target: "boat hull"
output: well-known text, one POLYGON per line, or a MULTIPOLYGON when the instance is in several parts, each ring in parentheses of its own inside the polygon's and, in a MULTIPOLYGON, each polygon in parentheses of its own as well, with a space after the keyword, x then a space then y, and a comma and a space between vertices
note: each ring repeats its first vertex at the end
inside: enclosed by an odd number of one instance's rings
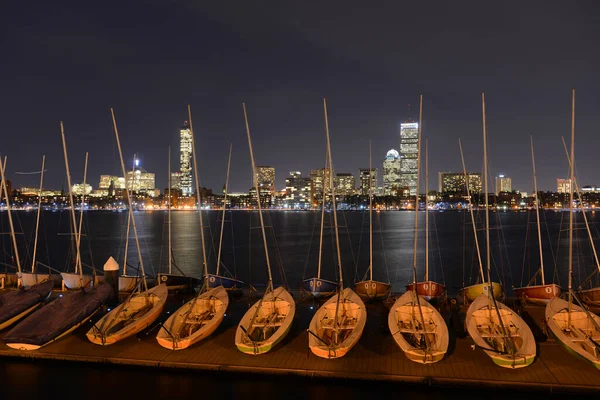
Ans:
POLYGON ((66 293, 57 298, 14 326, 3 338, 6 346, 19 350, 35 350, 43 347, 67 335, 90 319, 99 309, 112 293, 110 285, 104 284, 93 287, 87 287, 82 290, 66 293))
POLYGON ((128 301, 121 304, 105 315, 87 332, 86 336, 92 343, 105 346, 110 345, 136 334, 150 326, 158 317, 161 314, 168 296, 168 291, 165 284, 160 284, 148 290, 147 294, 144 292, 133 295, 128 301), (150 308, 144 310, 145 306, 150 308), (140 315, 135 315, 140 312, 140 315))
POLYGON ((587 314, 582 308, 575 304, 571 304, 571 326, 569 330, 566 330, 568 324, 567 311, 569 306, 568 301, 557 297, 551 300, 546 307, 545 313, 546 323, 551 334, 570 353, 591 363, 598 369, 600 369, 600 355, 596 350, 596 345, 589 340, 590 336, 596 343, 600 342, 600 330, 595 327, 600 325, 600 317, 592 313, 587 314), (589 318, 590 315, 595 321, 595 326, 589 318))
POLYGON ((390 294, 391 290, 391 286, 389 283, 381 282, 373 280, 367 280, 358 282, 354 286, 354 291, 364 300, 379 300, 387 298, 390 294))
POLYGON ((268 352, 282 340, 289 332, 295 313, 295 302, 289 292, 282 287, 278 287, 272 291, 268 292, 248 310, 240 322, 236 331, 235 342, 237 349, 243 353, 253 355, 260 355, 268 352), (266 337, 262 340, 252 339, 256 334, 261 335, 261 332, 266 337), (256 318, 253 317, 257 314, 256 318))
POLYGON ((210 289, 189 301, 181 307, 166 320, 159 331, 156 338, 158 342, 161 346, 171 350, 181 350, 187 348, 212 334, 222 322, 229 303, 229 297, 226 290, 222 286, 216 288, 210 289), (192 332, 193 328, 197 328, 196 330, 192 332))
MULTIPOLYGON (((416 290, 418 295, 423 297, 425 300, 430 301, 438 299, 444 294, 445 290, 445 286, 433 281, 424 281, 422 282, 417 282, 416 286, 416 290)), ((407 291, 414 291, 414 284, 409 284, 405 286, 407 291)))
POLYGON ((468 308, 466 315, 466 329, 477 347, 481 348, 493 361, 498 366, 514 369, 528 366, 533 362, 537 354, 536 343, 530 328, 515 312, 501 302, 497 301, 490 305, 490 299, 486 293, 475 299, 468 308), (508 350, 504 347, 506 340, 514 346, 515 350, 509 354, 508 350), (502 333, 502 325, 510 336, 504 336, 502 333), (498 314, 500 314, 502 323, 501 327, 498 314))
POLYGON ((322 298, 329 297, 336 293, 338 287, 338 283, 331 281, 318 278, 309 278, 302 281, 302 289, 308 293, 312 296, 316 298, 322 298))
POLYGON ((166 284, 168 291, 179 292, 192 293, 196 287, 198 287, 201 285, 202 281, 198 278, 180 275, 159 273, 157 277, 157 282, 166 284))
MULTIPOLYGON (((487 282, 486 283, 482 283, 469 286, 462 289, 464 297, 470 301, 473 301, 482 295, 487 295, 489 290, 489 286, 487 282)), ((492 282, 491 285, 493 289, 493 294, 495 299, 501 298, 502 290, 502 285, 496 282, 492 282)))
POLYGON ((69 273, 63 272, 61 273, 63 285, 66 289, 71 290, 81 289, 83 283, 83 287, 88 287, 93 280, 93 275, 82 275, 82 277, 77 273, 69 273))
POLYGON ((562 290, 558 285, 554 284, 548 284, 544 285, 529 286, 520 288, 514 288, 513 290, 516 297, 524 303, 529 303, 541 305, 545 305, 549 303, 552 298, 561 296, 562 290))
POLYGON ((344 357, 359 340, 363 333, 367 317, 366 308, 360 296, 350 288, 345 288, 342 292, 335 295, 326 302, 317 310, 310 323, 309 328, 308 344, 311 351, 317 356, 328 359, 344 357), (338 317, 337 326, 335 320, 336 308, 338 317), (338 305, 338 299, 341 295, 341 299, 338 305))
POLYGON ((233 278, 221 276, 213 274, 208 274, 208 278, 207 280, 209 288, 216 288, 221 286, 227 291, 233 291, 240 290, 244 282, 238 280, 233 278))
POLYGON ((580 290, 577 292, 581 300, 588 305, 593 306, 600 306, 600 287, 596 287, 596 288, 580 290))
POLYGON ((123 292, 128 293, 132 292, 137 286, 140 283, 141 277, 136 276, 132 276, 122 275, 118 277, 118 288, 119 292, 123 292))
POLYGON ((441 361, 447 352, 449 341, 449 335, 448 328, 441 314, 422 296, 417 296, 419 303, 416 303, 415 292, 411 290, 399 297, 390 309, 388 316, 388 326, 397 345, 401 348, 408 359, 421 364, 431 364, 441 361), (415 345, 414 338, 425 340, 425 334, 432 348, 428 349, 415 345), (425 323, 424 330, 422 323, 421 312, 425 323))
POLYGON ((49 280, 53 281, 53 286, 57 288, 61 287, 62 281, 62 276, 59 274, 50 274, 28 273, 21 273, 21 285, 26 288, 28 288, 42 282, 49 280))
POLYGON ((0 330, 7 328, 28 315, 41 305, 50 295, 54 284, 50 280, 42 283, 34 285, 26 289, 14 290, 0 294, 0 330))

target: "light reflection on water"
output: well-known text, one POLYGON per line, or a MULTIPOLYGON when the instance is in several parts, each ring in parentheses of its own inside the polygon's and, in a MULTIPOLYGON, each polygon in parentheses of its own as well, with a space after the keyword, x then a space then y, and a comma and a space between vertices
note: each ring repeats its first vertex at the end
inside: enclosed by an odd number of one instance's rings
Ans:
MULTIPOLYGON (((273 275, 276 283, 281 282, 282 270, 291 288, 298 288, 302 279, 316 275, 320 232, 320 212, 266 211, 265 216, 273 275)), ((479 273, 469 214, 464 211, 430 212, 429 270, 431 279, 445 282, 451 295, 456 294, 459 288, 472 282, 479 273)), ((510 287, 525 284, 537 269, 538 257, 535 214, 527 212, 491 212, 490 216, 491 226, 492 278, 502 280, 511 294, 510 287)), ((405 284, 412 280, 415 212, 400 211, 374 213, 373 244, 374 279, 392 282, 394 292, 403 291, 405 284)), ((266 279, 266 265, 257 212, 233 211, 226 216, 222 261, 226 268, 244 282, 264 283, 266 279)), ((110 255, 121 264, 124 253, 127 212, 91 211, 85 217, 86 236, 82 240, 82 260, 100 269, 110 255)), ((369 260, 368 211, 338 212, 340 245, 345 285, 364 278, 369 260)), ((197 211, 172 211, 172 242, 175 265, 186 274, 198 277, 202 276, 202 249, 197 211)), ((136 222, 145 270, 152 275, 167 268, 167 211, 135 212, 136 222)), ((39 260, 59 270, 71 270, 69 237, 69 213, 65 212, 42 212, 42 231, 38 248, 39 260)), ((566 286, 567 278, 568 212, 545 211, 544 215, 547 222, 543 230, 546 276, 551 279, 556 265, 560 284, 566 286)), ((575 213, 578 229, 574 231, 574 248, 578 256, 574 263, 574 283, 581 282, 593 269, 594 263, 581 213, 575 213)), ((322 278, 336 280, 337 274, 332 215, 329 211, 325 217, 323 245, 322 278)), ((221 213, 216 211, 204 212, 208 272, 215 271, 221 213)), ((25 233, 18 236, 22 265, 29 266, 31 262, 26 253, 31 254, 35 217, 34 212, 16 212, 17 231, 25 233)), ((424 275, 424 212, 420 212, 417 259, 419 279, 424 275)), ((12 250, 9 235, 1 235, 1 261, 9 264, 12 250)), ((128 264, 138 266, 137 251, 132 230, 129 243, 128 264)), ((592 234, 598 238, 596 214, 589 214, 592 234)), ((8 232, 6 213, 1 212, 0 222, 3 232, 8 232)), ((480 243, 484 252, 484 231, 478 231, 480 243)), ((484 215, 478 215, 478 228, 484 215)))

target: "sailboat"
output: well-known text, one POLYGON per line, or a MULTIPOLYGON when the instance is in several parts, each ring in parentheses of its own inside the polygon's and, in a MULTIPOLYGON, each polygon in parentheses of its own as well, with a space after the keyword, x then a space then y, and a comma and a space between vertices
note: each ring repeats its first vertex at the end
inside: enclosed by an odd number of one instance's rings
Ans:
MULTIPOLYGON (((66 143, 63 125, 61 124, 61 135, 67 178, 67 182, 69 189, 69 200, 71 215, 71 219, 72 229, 75 230, 76 242, 76 247, 79 247, 81 239, 81 229, 83 217, 85 193, 83 190, 80 213, 79 229, 78 230, 75 214, 75 208, 73 199, 71 179, 68 162, 66 143)), ((60 272, 63 280, 63 287, 67 289, 79 289, 89 285, 93 282, 94 278, 92 275, 82 275, 78 269, 82 267, 80 251, 76 253, 79 259, 75 260, 75 269, 74 273, 60 272)), ((83 187, 85 188, 86 173, 84 171, 84 180, 83 187)))
POLYGON ((546 305, 554 297, 560 297, 562 290, 556 283, 546 283, 544 271, 542 242, 540 222, 539 203, 534 153, 533 139, 530 135, 530 139, 532 158, 534 185, 534 195, 536 218, 540 266, 534 275, 526 286, 513 289, 515 296, 524 303, 528 302, 535 304, 546 305), (535 285, 538 275, 541 277, 541 285, 535 285))
POLYGON ((217 260, 216 269, 214 274, 208 274, 207 284, 209 288, 215 288, 221 286, 230 292, 239 291, 244 283, 232 276, 225 276, 220 274, 222 263, 221 259, 222 251, 224 228, 226 213, 227 195, 229 187, 229 177, 232 149, 232 145, 230 144, 227 168, 226 181, 224 191, 224 195, 222 208, 221 225, 220 231, 219 246, 217 254, 217 260))
MULTIPOLYGON (((83 284, 84 278, 80 264, 78 267, 80 279, 79 285, 81 289, 65 293, 27 317, 11 329, 3 338, 6 345, 14 349, 27 351, 36 350, 65 336, 86 322, 101 308, 112 292, 110 285, 103 283, 93 286, 83 284)), ((80 243, 78 239, 76 249, 76 263, 81 264, 80 249, 80 243)), ((86 152, 85 175, 87 171, 88 154, 86 152)), ((61 131, 64 132, 63 124, 61 120, 61 131)), ((67 175, 69 175, 67 161, 67 175)))
POLYGON ((263 217, 257 171, 253 153, 250 132, 245 103, 243 103, 244 118, 252 166, 253 182, 257 197, 258 213, 260 222, 268 276, 268 281, 263 295, 245 314, 238 325, 235 336, 235 343, 238 350, 246 354, 258 355, 268 352, 275 346, 288 334, 295 315, 296 307, 294 300, 285 287, 281 286, 274 289, 270 261, 263 217))
POLYGON ((415 200, 415 214, 413 260, 413 283, 407 291, 394 302, 388 315, 388 325, 394 339, 409 360, 423 364, 430 364, 442 360, 446 354, 449 342, 449 333, 445 321, 439 312, 427 300, 425 296, 431 293, 422 286, 426 295, 419 294, 416 276, 417 266, 418 223, 419 217, 418 206, 419 202, 420 160, 422 109, 422 94, 420 98, 419 126, 417 142, 417 174, 415 200))
MULTIPOLYGON (((127 216, 127 225, 125 239, 125 244, 122 274, 118 278, 118 291, 124 293, 130 293, 134 291, 141 282, 141 278, 139 274, 135 275, 127 275, 127 266, 129 241, 131 221, 132 207, 128 207, 127 216)), ((126 192, 132 190, 135 170, 135 163, 136 157, 135 153, 133 158, 134 162, 134 165, 132 169, 131 190, 129 182, 127 184, 127 178, 125 175, 126 185, 126 192)))
MULTIPOLYGON (((131 217, 131 223, 134 233, 141 272, 141 282, 144 289, 131 293, 122 303, 106 314, 90 328, 86 335, 92 343, 100 345, 110 345, 136 334, 149 326, 156 320, 163 310, 168 294, 167 286, 163 283, 159 284, 149 290, 144 268, 135 220, 134 213, 130 213, 131 217)), ((114 112, 111 107, 111 113, 123 175, 126 176, 126 172, 122 154, 114 112)), ((128 208, 133 207, 130 192, 126 189, 128 208)))
MULTIPOLYGON (((416 283, 416 290, 419 296, 423 296, 427 301, 438 300, 445 292, 445 287, 444 285, 429 279, 429 214, 428 199, 427 199, 429 191, 428 180, 428 155, 427 140, 426 143, 425 152, 426 158, 425 167, 426 183, 425 216, 425 269, 424 280, 416 283)), ((415 286, 413 283, 406 285, 406 291, 414 290, 415 286)), ((415 209, 418 213, 418 197, 417 199, 415 209)))
MULTIPOLYGON (((0 293, 0 330, 8 327, 26 316, 32 312, 44 302, 50 296, 53 286, 53 281, 47 280, 34 284, 26 288, 22 287, 17 290, 8 290, 0 293)), ((4 164, 0 161, 0 170, 2 182, 2 186, 0 189, 0 198, 4 195, 7 200, 7 210, 13 249, 15 253, 15 259, 19 276, 21 272, 20 260, 18 250, 14 229, 5 178, 6 156, 4 164)))
MULTIPOLYGON (((478 259, 479 273, 479 282, 469 286, 463 287, 461 291, 463 298, 468 301, 473 301, 481 295, 483 294, 487 295, 490 291, 490 287, 494 298, 497 299, 502 295, 502 285, 497 282, 486 282, 481 255, 472 201, 471 200, 470 185, 465 163, 461 140, 459 138, 459 146, 465 180, 465 184, 469 207, 469 211, 475 246, 478 259)), ((486 203, 487 205, 487 193, 485 193, 486 203)))
MULTIPOLYGON (((168 182, 169 194, 167 203, 168 233, 168 273, 158 273, 157 278, 158 282, 166 284, 168 291, 179 292, 181 291, 190 293, 195 288, 199 286, 200 280, 196 278, 185 276, 180 270, 181 274, 173 274, 173 261, 171 225, 171 211, 172 195, 171 172, 171 157, 170 148, 169 146, 168 159, 168 182)), ((200 208, 198 213, 201 213, 200 208)))
POLYGON ((569 203, 569 261, 568 284, 568 301, 558 297, 553 298, 546 306, 545 312, 546 324, 553 336, 571 353, 579 356, 593 364, 596 368, 600 369, 600 317, 590 312, 578 299, 572 288, 573 259, 573 188, 575 180, 574 173, 575 164, 574 157, 575 89, 572 89, 572 117, 570 166, 569 203), (573 300, 577 301, 580 305, 574 304, 573 300))
POLYGON ((337 217, 337 212, 333 174, 333 167, 330 142, 326 99, 323 100, 324 108, 328 158, 329 160, 330 187, 332 203, 339 279, 337 294, 332 297, 319 308, 311 320, 308 331, 308 344, 311 351, 316 355, 323 358, 339 358, 345 355, 358 341, 362 335, 366 323, 367 315, 366 308, 360 296, 352 289, 343 287, 343 279, 337 217))
POLYGON ((44 176, 45 160, 45 156, 42 157, 40 185, 38 195, 38 203, 36 219, 36 225, 33 250, 31 272, 21 272, 21 285, 26 288, 30 287, 36 284, 47 280, 51 280, 56 284, 60 284, 62 277, 58 274, 45 273, 47 274, 36 273, 37 259, 36 261, 39 227, 41 211, 42 188, 44 176))
POLYGON ((190 125, 194 171, 200 228, 203 261, 204 279, 204 284, 196 296, 181 307, 164 322, 156 337, 159 344, 167 349, 178 350, 184 349, 212 334, 222 322, 229 303, 229 295, 223 286, 209 288, 208 284, 207 263, 203 220, 202 215, 202 204, 197 167, 196 146, 195 148, 191 109, 188 104, 188 113, 190 125))
POLYGON ((359 296, 364 299, 383 299, 388 297, 391 291, 391 286, 389 282, 388 283, 373 280, 373 243, 372 220, 372 210, 373 206, 372 203, 372 183, 371 174, 372 170, 371 141, 369 141, 369 222, 369 268, 368 266, 369 279, 357 282, 354 286, 354 289, 359 296))
MULTIPOLYGON (((499 301, 489 291, 475 298, 466 312, 466 329, 477 347, 481 348, 497 365, 507 368, 521 368, 530 365, 535 359, 537 353, 536 344, 531 329, 517 313, 499 301)), ((488 188, 486 120, 484 94, 482 93, 484 176, 485 220, 486 242, 486 260, 488 284, 491 285, 491 277, 490 270, 491 260, 489 228, 489 213, 487 192, 488 188)))
MULTIPOLYGON (((323 243, 323 239, 326 203, 327 188, 325 184, 325 177, 323 174, 323 185, 321 211, 319 250, 319 254, 317 268, 317 276, 315 277, 304 279, 302 282, 302 290, 303 290, 316 298, 322 298, 329 297, 336 293, 339 285, 335 282, 321 278, 323 243)), ((329 158, 327 153, 326 157, 324 173, 328 173, 331 169, 331 165, 329 165, 329 158)))

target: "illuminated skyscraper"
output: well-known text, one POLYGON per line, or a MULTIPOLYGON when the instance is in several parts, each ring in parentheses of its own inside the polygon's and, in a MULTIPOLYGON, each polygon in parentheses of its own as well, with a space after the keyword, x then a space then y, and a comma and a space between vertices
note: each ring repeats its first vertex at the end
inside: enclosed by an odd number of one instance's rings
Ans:
POLYGON ((496 195, 497 195, 501 192, 511 192, 512 190, 512 181, 510 177, 506 177, 503 175, 499 175, 499 176, 495 178, 496 184, 496 195))
POLYGON ((271 195, 275 195, 275 168, 268 166, 256 166, 257 174, 257 179, 258 183, 261 193, 267 193, 271 195))
POLYGON ((564 179, 558 178, 557 181, 557 192, 560 193, 570 193, 570 186, 571 184, 570 179, 564 179))
MULTIPOLYGON (((443 172, 439 172, 439 191, 443 194, 453 194, 463 196, 467 195, 465 173, 443 172)), ((470 194, 478 194, 482 192, 482 186, 481 173, 467 173, 467 177, 469 184, 469 190, 470 194)))
POLYGON ((192 187, 192 133, 190 129, 188 121, 185 121, 184 125, 180 130, 180 171, 179 188, 184 196, 189 196, 193 194, 192 187))
POLYGON ((402 189, 403 185, 401 170, 402 165, 399 153, 394 149, 390 149, 387 153, 384 161, 383 162, 383 183, 384 195, 397 195, 399 190, 402 189))
POLYGON ((337 173, 334 179, 334 184, 336 195, 340 195, 345 196, 353 195, 355 190, 355 178, 353 174, 349 173, 337 173))
POLYGON ((399 181, 402 187, 408 187, 411 196, 416 194, 417 174, 418 141, 419 124, 408 119, 405 123, 401 123, 400 136, 400 155, 401 159, 400 168, 400 177, 399 181))
POLYGON ((370 170, 367 168, 360 168, 359 171, 360 191, 361 195, 369 195, 369 181, 371 182, 372 192, 374 195, 377 191, 378 181, 378 172, 377 168, 373 168, 370 170))

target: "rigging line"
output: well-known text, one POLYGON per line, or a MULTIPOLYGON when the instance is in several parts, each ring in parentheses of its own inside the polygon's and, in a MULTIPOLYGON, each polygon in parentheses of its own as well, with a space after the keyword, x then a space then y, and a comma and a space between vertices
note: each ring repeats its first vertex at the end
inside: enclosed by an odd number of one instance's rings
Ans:
POLYGON ((353 262, 355 267, 355 271, 359 270, 358 269, 358 253, 355 258, 354 250, 352 245, 352 241, 350 233, 350 229, 349 229, 346 217, 346 212, 342 210, 342 216, 344 220, 345 228, 347 234, 349 246, 353 262))
POLYGON ((435 213, 432 213, 433 226, 434 230, 435 238, 435 242, 437 249, 440 271, 442 279, 442 283, 443 283, 445 287, 445 281, 444 270, 441 252, 441 247, 440 245, 438 229, 436 216, 435 213))
POLYGON ((390 278, 388 267, 386 254, 384 241, 383 232, 383 226, 380 214, 377 214, 377 221, 379 228, 381 247, 383 260, 384 262, 384 269, 386 273, 387 281, 387 283, 391 283, 390 278))
MULTIPOLYGON (((359 238, 357 255, 357 259, 360 259, 361 248, 363 233, 365 216, 366 212, 364 209, 361 214, 362 218, 361 219, 361 226, 359 238)), ((355 263, 355 273, 354 278, 356 283, 359 280, 358 263, 355 263)), ((364 276, 363 275, 363 280, 365 279, 367 272, 368 274, 368 268, 367 270, 364 276)))

